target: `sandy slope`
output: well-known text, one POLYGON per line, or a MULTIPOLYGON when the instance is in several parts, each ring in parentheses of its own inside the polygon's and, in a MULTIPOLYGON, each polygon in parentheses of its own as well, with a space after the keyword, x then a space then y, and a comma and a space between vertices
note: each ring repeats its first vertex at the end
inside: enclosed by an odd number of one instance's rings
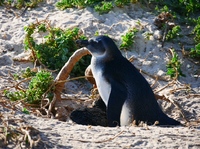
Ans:
MULTIPOLYGON (((181 47, 178 43, 179 40, 187 47, 192 47, 193 41, 187 36, 192 28, 183 26, 182 38, 175 42, 166 42, 163 49, 159 40, 161 33, 153 23, 156 16, 148 12, 146 12, 138 6, 132 6, 121 9, 115 9, 107 14, 99 16, 93 9, 89 8, 81 9, 70 9, 63 11, 58 11, 52 3, 42 5, 37 8, 28 10, 21 17, 15 17, 15 13, 21 13, 16 10, 10 10, 0 7, 0 88, 2 89, 6 86, 10 86, 9 81, 9 73, 15 73, 32 64, 28 63, 20 63, 12 60, 14 58, 23 57, 29 53, 24 53, 23 42, 25 34, 23 27, 37 20, 44 20, 47 16, 53 25, 64 28, 79 27, 87 37, 92 37, 97 30, 101 34, 108 34, 114 39, 119 46, 120 42, 120 36, 126 32, 131 27, 141 28, 142 31, 137 35, 134 46, 131 51, 123 54, 128 57, 133 55, 135 59, 134 65, 150 74, 154 75, 165 76, 166 70, 166 62, 171 56, 168 48, 173 47, 180 51, 181 47), (145 32, 149 32, 153 34, 148 41, 143 36, 145 32), (137 25, 139 21, 142 25, 137 25)), ((176 127, 174 128, 149 126, 147 127, 125 127, 109 128, 98 126, 85 126, 74 124, 70 121, 66 122, 62 122, 50 119, 45 119, 29 115, 17 114, 17 117, 23 118, 30 125, 39 130, 43 140, 46 142, 46 148, 200 148, 200 125, 189 127, 176 127)), ((199 97, 187 96, 186 91, 181 91, 173 95, 167 92, 176 86, 162 90, 161 94, 165 94, 176 100, 185 109, 188 120, 199 120, 200 116, 200 102, 199 97)), ((192 93, 199 94, 200 90, 199 76, 194 74, 199 68, 187 59, 181 57, 183 63, 182 68, 187 77, 180 79, 181 84, 177 87, 184 87, 184 84, 190 84, 192 89, 192 93)), ((183 123, 184 121, 178 110, 170 103, 159 101, 167 114, 183 123)), ((157 81, 155 89, 158 89, 169 83, 164 81, 157 81)), ((76 84, 72 82, 71 85, 75 86, 76 92, 81 91, 76 84)), ((145 75, 151 85, 154 80, 145 75)), ((5 112, 2 106, 0 112, 5 112)), ((181 56, 181 52, 177 53, 181 56)))

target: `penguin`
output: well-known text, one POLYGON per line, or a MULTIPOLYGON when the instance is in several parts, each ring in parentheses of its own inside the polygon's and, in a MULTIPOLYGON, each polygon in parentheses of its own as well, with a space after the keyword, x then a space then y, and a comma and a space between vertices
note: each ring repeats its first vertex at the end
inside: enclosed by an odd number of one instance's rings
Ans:
POLYGON ((123 126, 130 125, 134 121, 137 125, 141 122, 144 122, 149 125, 153 125, 157 120, 159 125, 179 125, 181 123, 169 117, 163 112, 158 104, 154 94, 149 84, 139 71, 135 68, 133 64, 126 59, 122 54, 112 39, 107 36, 100 35, 89 40, 77 40, 76 42, 79 46, 87 48, 90 52, 92 56, 91 61, 91 66, 92 72, 96 82, 97 88, 102 99, 106 106, 106 110, 108 122, 109 127, 123 126))

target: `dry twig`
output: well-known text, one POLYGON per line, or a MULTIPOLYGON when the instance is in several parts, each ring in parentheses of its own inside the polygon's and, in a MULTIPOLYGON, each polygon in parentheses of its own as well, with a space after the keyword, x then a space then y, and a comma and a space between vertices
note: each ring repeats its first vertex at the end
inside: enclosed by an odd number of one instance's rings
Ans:
POLYGON ((182 108, 178 102, 169 97, 167 98, 166 95, 164 95, 165 97, 178 108, 182 116, 185 120, 187 122, 188 122, 190 121, 186 118, 184 109, 182 108))
POLYGON ((91 142, 92 143, 102 143, 114 140, 114 139, 123 133, 124 133, 124 130, 120 132, 113 137, 103 140, 97 141, 83 140, 76 140, 74 141, 79 141, 85 143, 91 142))
POLYGON ((68 61, 63 67, 57 76, 55 80, 56 84, 55 86, 55 90, 54 92, 56 96, 56 99, 61 99, 61 91, 63 90, 65 82, 65 81, 68 77, 71 71, 76 63, 77 62, 84 56, 90 54, 90 53, 86 48, 82 48, 74 52, 72 56, 70 57, 68 61), (60 81, 64 81, 64 82, 60 82, 60 81))

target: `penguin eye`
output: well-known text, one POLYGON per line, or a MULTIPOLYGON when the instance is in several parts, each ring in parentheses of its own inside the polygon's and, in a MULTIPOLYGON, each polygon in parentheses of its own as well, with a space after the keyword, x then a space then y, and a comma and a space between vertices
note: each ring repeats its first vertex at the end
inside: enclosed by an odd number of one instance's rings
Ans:
POLYGON ((89 42, 91 46, 95 48, 96 49, 102 49, 102 45, 100 40, 93 39, 92 38, 89 42))
POLYGON ((91 43, 89 44, 98 44, 99 42, 99 40, 93 39, 92 38, 89 42, 91 43))

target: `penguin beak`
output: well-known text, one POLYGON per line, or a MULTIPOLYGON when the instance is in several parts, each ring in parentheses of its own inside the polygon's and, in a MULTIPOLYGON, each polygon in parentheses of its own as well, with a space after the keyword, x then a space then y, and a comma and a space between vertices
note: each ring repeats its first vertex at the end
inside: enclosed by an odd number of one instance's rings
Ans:
POLYGON ((81 47, 87 47, 89 45, 89 41, 87 40, 76 40, 76 44, 80 46, 81 47))

